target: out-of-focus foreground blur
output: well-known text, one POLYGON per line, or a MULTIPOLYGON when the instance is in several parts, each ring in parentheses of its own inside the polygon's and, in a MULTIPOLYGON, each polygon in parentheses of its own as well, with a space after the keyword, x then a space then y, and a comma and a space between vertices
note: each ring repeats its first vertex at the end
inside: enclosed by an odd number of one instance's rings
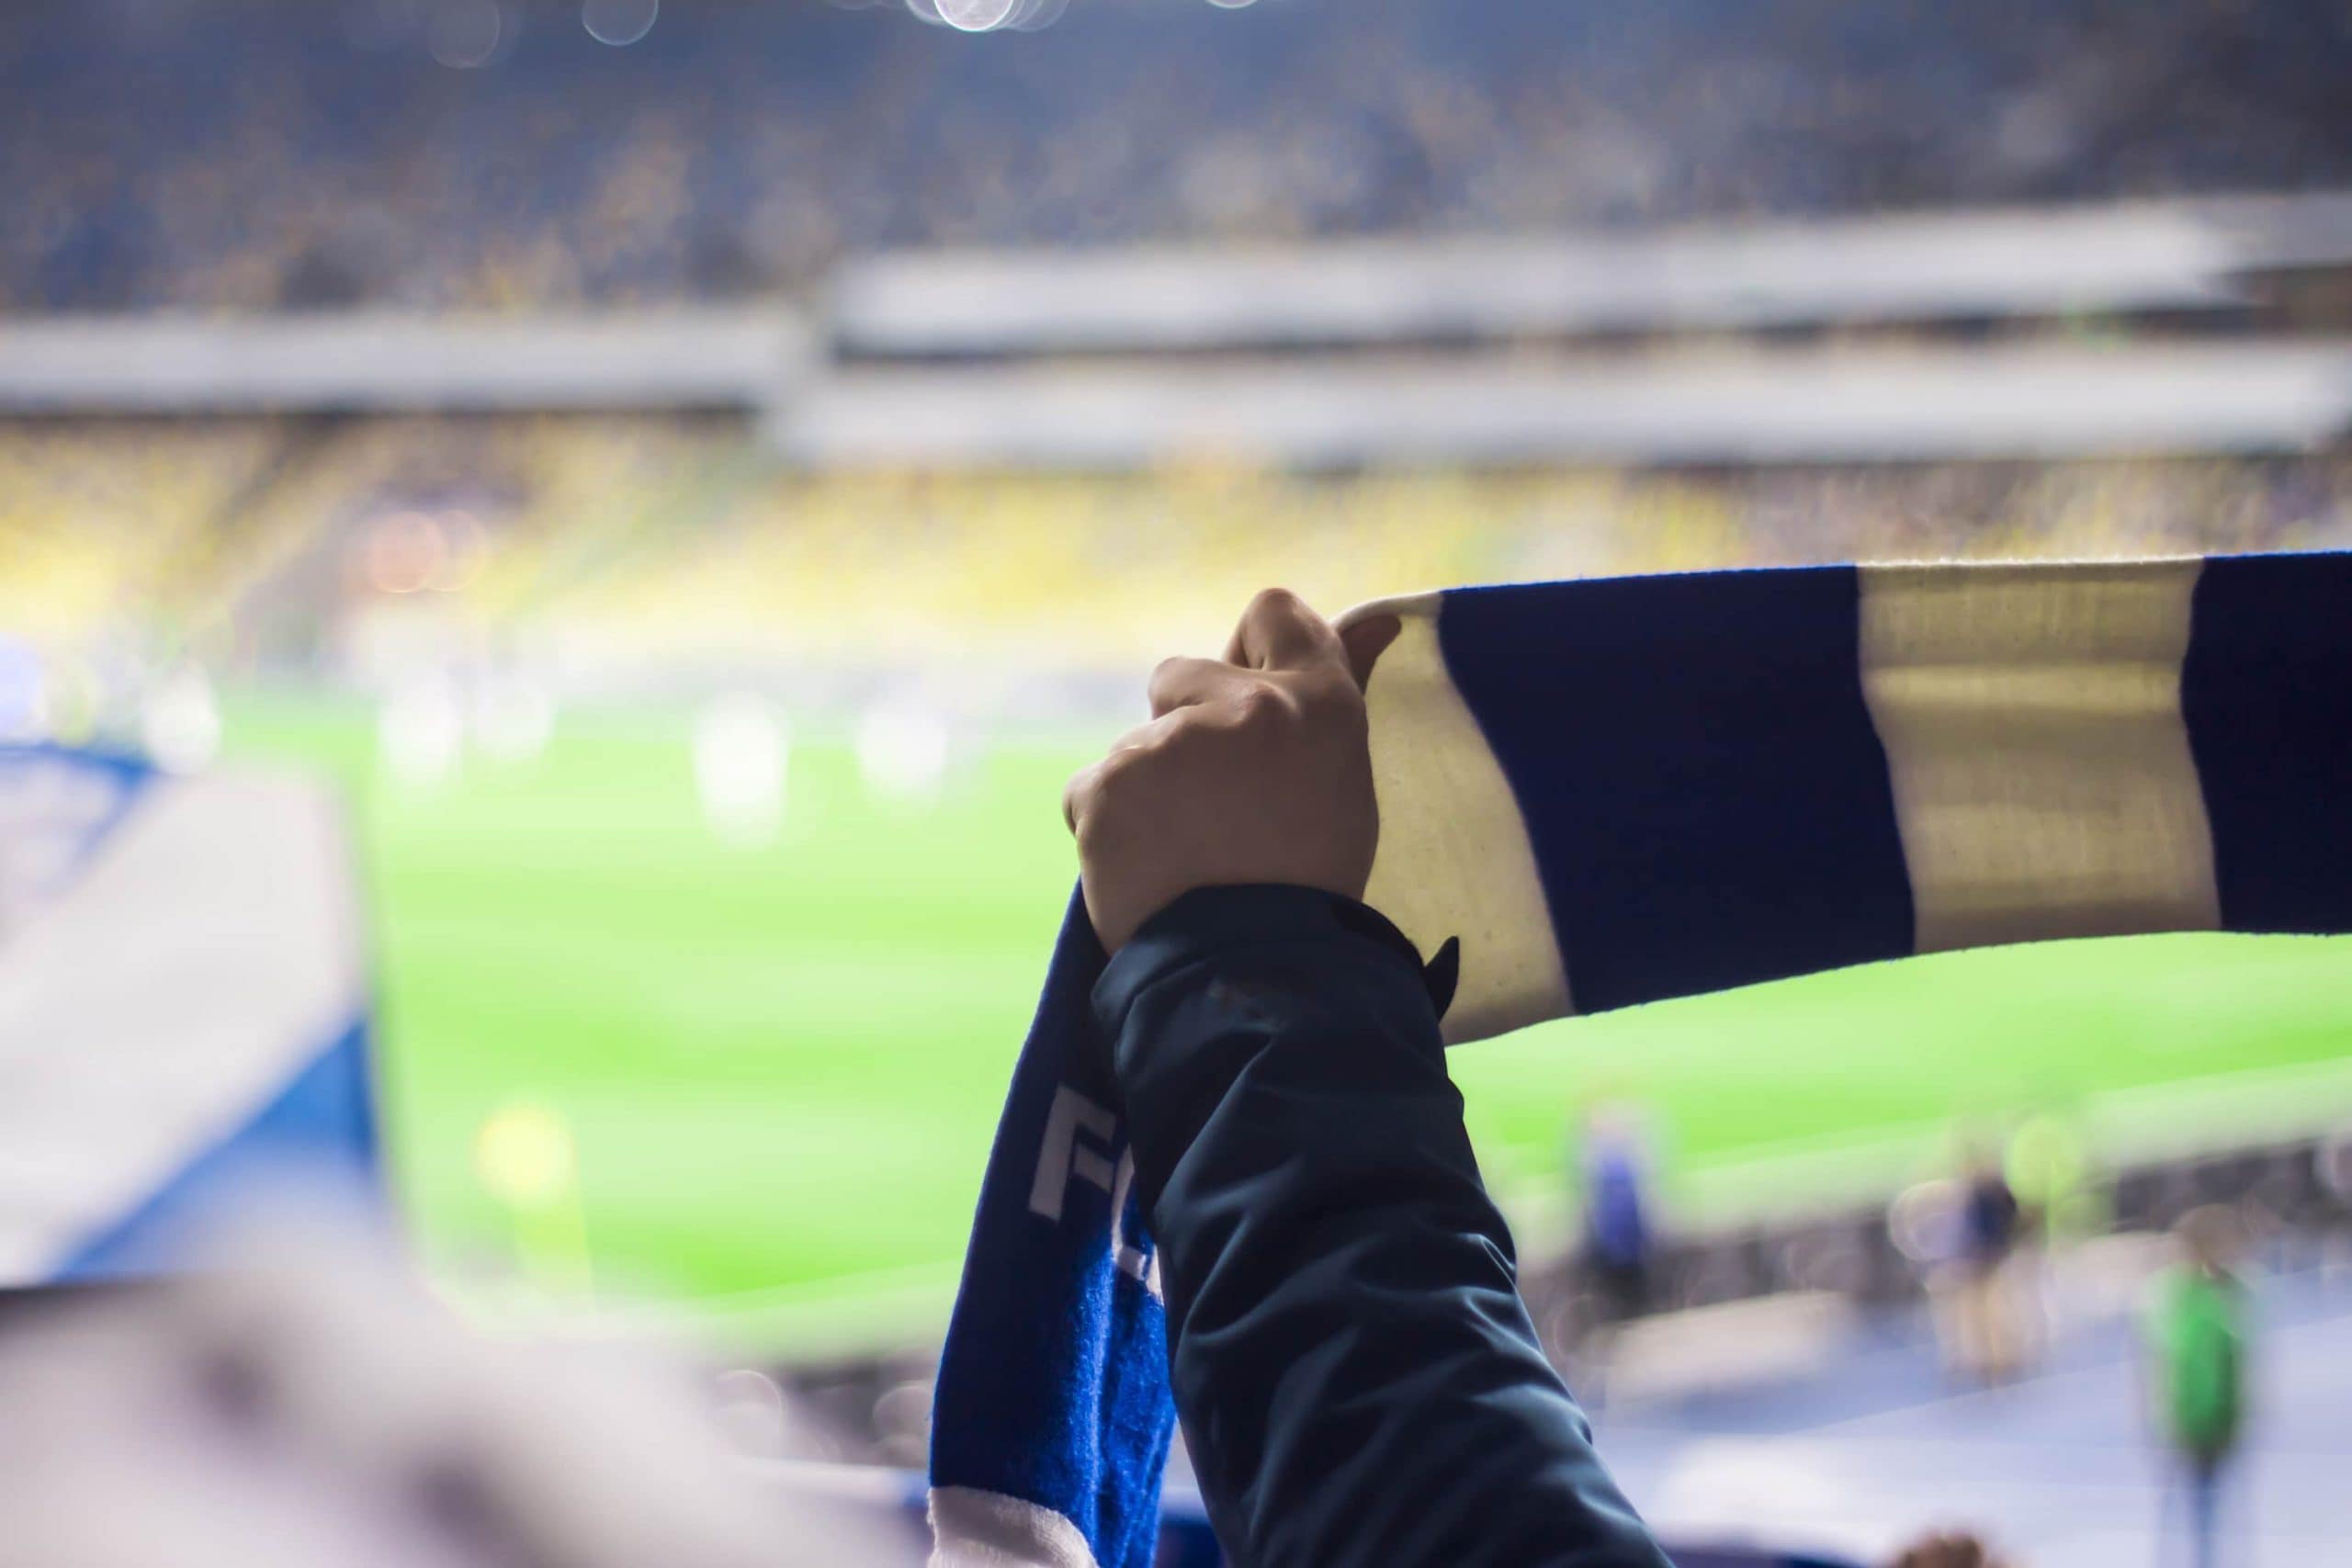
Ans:
MULTIPOLYGON (((1436 584, 1826 561, 2352 547, 2352 11, 2338 0, 2050 0, 2036 7, 1793 0, 20 0, 0 11, 0 1285, 138 1267, 228 1131, 341 1151, 338 1181, 383 1169, 392 1215, 442 1292, 488 1323, 676 1344, 782 1392, 769 1457, 919 1464, 932 1366, 997 1108, 1074 863, 1056 807, 1062 777, 1136 717, 1153 660, 1214 649, 1252 590, 1282 581, 1324 607, 1436 584)), ((2021 949, 1883 966, 1551 1026, 1455 1054, 1485 1172, 1516 1223, 1530 1298, 1637 1504, 1671 1531, 1880 1553, 1928 1524, 1988 1525, 2042 1568, 2148 1562, 2166 1475, 2141 1404, 2134 1318, 2172 1223, 2202 1204, 2240 1211, 2263 1328, 2240 1562, 2328 1562, 2352 1530, 2336 1472, 2352 1451, 2352 944, 2188 936, 2021 949), (1601 1168, 1649 1184, 1664 1239, 1633 1296, 1594 1281, 1579 1224, 1601 1168), (1996 1173, 2028 1217, 1990 1286, 1965 1256, 1972 1199, 1996 1173)))

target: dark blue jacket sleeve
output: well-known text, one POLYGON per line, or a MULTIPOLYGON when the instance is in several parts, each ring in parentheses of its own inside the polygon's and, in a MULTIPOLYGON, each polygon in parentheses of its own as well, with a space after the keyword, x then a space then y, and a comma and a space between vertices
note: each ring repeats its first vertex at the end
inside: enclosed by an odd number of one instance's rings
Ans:
POLYGON ((1156 1224, 1176 1398, 1192 1459, 1219 1538, 1244 1568, 1346 1564, 1665 1568, 1666 1559, 1596 1458, 1587 1423, 1541 1352, 1517 1286, 1510 1239, 1478 1176, 1419 960, 1402 935, 1367 907, 1303 888, 1251 887, 1199 890, 1156 916, 1115 958, 1094 993, 1128 1106, 1137 1179, 1156 1224))

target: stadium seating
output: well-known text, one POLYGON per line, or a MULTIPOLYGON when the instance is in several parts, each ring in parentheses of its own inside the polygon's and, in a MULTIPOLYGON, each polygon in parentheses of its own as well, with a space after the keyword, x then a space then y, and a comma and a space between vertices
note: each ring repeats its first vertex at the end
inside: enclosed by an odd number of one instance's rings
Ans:
POLYGON ((534 0, 492 11, 488 51, 435 57, 430 6, 268 0, 226 8, 39 0, 0 17, 0 310, 308 307, 372 302, 502 309, 710 299, 807 289, 841 254, 887 246, 1099 243, 1620 224, 1766 211, 1788 217, 1881 208, 2341 183, 2352 175, 2343 92, 2352 44, 2326 0, 2267 6, 2258 29, 2222 0, 2154 8, 2127 0, 2057 0, 2022 13, 1910 0, 1826 12, 1799 1, 1562 8, 1541 0, 1308 0, 1239 8, 1078 0, 1045 32, 977 40, 919 23, 904 7, 671 0, 642 43, 608 50, 580 29, 577 6, 534 0))
POLYGON ((266 422, 230 427, 141 427, 104 424, 0 427, 0 625, 28 635, 125 630, 190 603, 188 592, 208 586, 229 542, 228 517, 235 497, 267 460, 273 434, 266 422))
POLYGON ((973 654, 1061 672, 1119 669, 1197 640, 1268 577, 1335 606, 1419 583, 1862 558, 2227 550, 2326 544, 2352 537, 2352 466, 2344 457, 1724 473, 1577 470, 1287 475, 1209 463, 1130 475, 791 473, 724 421, 619 416, 299 423, 243 419, 167 424, 51 422, 0 427, 0 530, 12 567, 0 580, 0 627, 85 661, 111 638, 154 650, 182 646, 226 671, 327 665, 365 678, 347 660, 374 620, 421 615, 550 657, 686 663, 728 649, 778 662, 880 670, 973 654), (370 577, 370 539, 424 517, 463 559, 423 591, 370 577))

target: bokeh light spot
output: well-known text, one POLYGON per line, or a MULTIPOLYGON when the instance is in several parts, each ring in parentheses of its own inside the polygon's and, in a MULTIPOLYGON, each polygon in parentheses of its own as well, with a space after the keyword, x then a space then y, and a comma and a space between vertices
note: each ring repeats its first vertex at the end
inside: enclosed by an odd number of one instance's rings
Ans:
POLYGON ((659 15, 660 0, 584 0, 582 15, 585 30, 599 42, 621 48, 638 42, 649 34, 659 15))
POLYGON ((505 17, 496 0, 441 0, 433 11, 426 28, 426 44, 435 62, 454 69, 470 69, 487 65, 496 55, 505 32, 505 17))
POLYGON ((939 15, 951 26, 965 31, 978 32, 994 30, 1006 25, 1021 8, 1021 0, 934 0, 939 15))
POLYGON ((185 774, 201 771, 216 758, 221 744, 222 720, 211 683, 200 671, 191 666, 175 671, 159 682, 141 707, 141 740, 153 761, 165 772, 185 774))
POLYGON ((566 1196, 575 1185, 576 1154, 571 1132, 561 1117, 545 1106, 522 1101, 503 1107, 486 1118, 478 1130, 474 1151, 478 1176, 484 1189, 507 1207, 523 1210, 540 1209, 566 1196))

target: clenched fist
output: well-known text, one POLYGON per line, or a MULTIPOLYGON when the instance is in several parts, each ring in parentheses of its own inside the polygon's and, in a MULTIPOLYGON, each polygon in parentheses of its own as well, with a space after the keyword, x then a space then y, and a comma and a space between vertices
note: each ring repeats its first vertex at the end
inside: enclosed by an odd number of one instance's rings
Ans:
POLYGON ((1184 893, 1207 886, 1295 884, 1360 898, 1368 882, 1378 834, 1363 698, 1340 637, 1319 615, 1285 590, 1261 592, 1245 613, 1222 660, 1178 658, 1159 665, 1148 688, 1154 719, 1119 739, 1103 760, 1078 773, 1065 791, 1065 814, 1078 840, 1086 908, 1107 951, 1118 951, 1147 919, 1184 893))

